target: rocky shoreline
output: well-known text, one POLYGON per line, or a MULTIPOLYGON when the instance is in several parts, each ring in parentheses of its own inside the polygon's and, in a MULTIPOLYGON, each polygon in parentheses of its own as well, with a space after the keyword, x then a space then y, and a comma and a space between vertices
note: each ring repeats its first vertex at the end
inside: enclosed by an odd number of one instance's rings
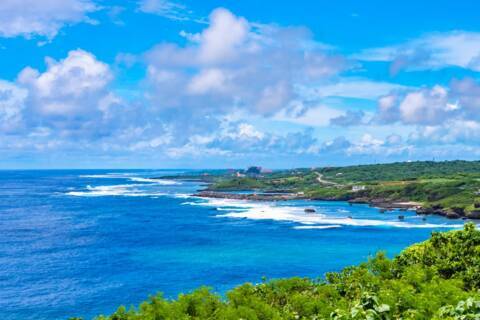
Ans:
POLYGON ((439 215, 451 219, 480 219, 480 209, 469 212, 466 212, 462 209, 451 209, 447 210, 440 207, 424 208, 420 203, 408 201, 402 202, 394 202, 384 199, 355 198, 351 199, 345 198, 328 197, 324 198, 310 198, 302 194, 292 193, 277 194, 267 193, 255 193, 243 194, 223 192, 219 191, 204 190, 196 193, 194 196, 208 198, 215 198, 239 200, 268 201, 308 200, 333 201, 346 201, 352 204, 367 204, 373 207, 378 207, 381 211, 402 210, 410 210, 414 211, 419 215, 439 215))

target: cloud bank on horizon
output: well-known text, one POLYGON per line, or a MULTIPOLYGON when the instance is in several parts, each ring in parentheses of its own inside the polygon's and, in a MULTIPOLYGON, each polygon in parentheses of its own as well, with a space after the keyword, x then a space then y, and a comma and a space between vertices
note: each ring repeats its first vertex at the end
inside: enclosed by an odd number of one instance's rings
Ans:
MULTIPOLYGON (((413 16, 408 25, 371 18, 390 12, 389 8, 366 3, 360 9, 354 2, 342 1, 334 7, 309 2, 277 5, 268 15, 256 10, 253 2, 204 4, 158 0, 141 0, 132 2, 83 0, 5 0, 0 3, 0 51, 3 57, 0 79, 0 167, 231 167, 259 164, 270 167, 287 167, 363 163, 404 160, 478 159, 480 155, 480 26, 475 26, 472 4, 460 2, 451 21, 439 19, 436 14, 413 16), (303 5, 304 15, 295 13, 303 5), (459 28, 458 17, 466 24, 459 28)), ((414 4, 407 1, 398 12, 414 4)), ((439 11, 450 12, 447 4, 439 11)))

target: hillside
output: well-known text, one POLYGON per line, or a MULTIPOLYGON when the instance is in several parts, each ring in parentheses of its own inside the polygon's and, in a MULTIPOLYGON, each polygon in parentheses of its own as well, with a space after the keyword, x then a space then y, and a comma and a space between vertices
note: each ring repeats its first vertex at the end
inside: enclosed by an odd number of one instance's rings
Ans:
MULTIPOLYGON (((341 200, 364 203, 369 203, 380 207, 391 208, 404 206, 417 209, 418 214, 440 214, 452 218, 480 218, 480 161, 456 161, 436 162, 428 161, 426 162, 409 162, 341 167, 333 167, 287 170, 249 177, 240 177, 224 174, 210 180, 211 184, 207 190, 217 191, 252 190, 256 192, 286 192, 302 198, 328 200, 341 200)), ((274 201, 280 198, 271 197, 274 201)))

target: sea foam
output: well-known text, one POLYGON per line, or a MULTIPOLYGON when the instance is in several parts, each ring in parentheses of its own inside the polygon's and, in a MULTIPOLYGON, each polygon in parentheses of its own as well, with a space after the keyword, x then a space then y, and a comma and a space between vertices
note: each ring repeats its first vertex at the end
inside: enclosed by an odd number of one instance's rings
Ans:
POLYGON ((90 197, 113 196, 128 196, 132 197, 153 196, 157 196, 166 195, 166 193, 158 192, 148 192, 137 188, 145 185, 141 184, 123 184, 121 185, 99 186, 93 187, 89 185, 86 186, 86 191, 70 191, 65 194, 72 196, 90 197))
POLYGON ((176 181, 172 180, 164 179, 157 179, 147 178, 137 177, 133 177, 128 179, 134 182, 138 182, 155 183, 162 185, 179 185, 180 183, 176 181))
POLYGON ((275 203, 259 202, 243 200, 219 199, 208 199, 201 202, 190 202, 185 204, 214 207, 219 211, 226 212, 215 216, 219 218, 246 219, 257 220, 271 220, 297 223, 301 226, 295 226, 294 229, 318 229, 337 228, 343 226, 366 227, 384 227, 407 228, 461 228, 464 224, 444 224, 422 223, 412 223, 403 221, 387 220, 365 219, 347 217, 339 217, 331 214, 305 212, 303 207, 289 206, 283 206, 275 203))

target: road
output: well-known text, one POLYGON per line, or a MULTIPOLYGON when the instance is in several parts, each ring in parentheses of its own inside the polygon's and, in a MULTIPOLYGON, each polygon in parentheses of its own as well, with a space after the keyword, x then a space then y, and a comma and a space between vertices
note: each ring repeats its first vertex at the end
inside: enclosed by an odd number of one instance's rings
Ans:
POLYGON ((337 187, 341 187, 343 185, 330 181, 324 180, 322 174, 318 172, 314 172, 317 174, 317 181, 321 184, 333 186, 337 187))

